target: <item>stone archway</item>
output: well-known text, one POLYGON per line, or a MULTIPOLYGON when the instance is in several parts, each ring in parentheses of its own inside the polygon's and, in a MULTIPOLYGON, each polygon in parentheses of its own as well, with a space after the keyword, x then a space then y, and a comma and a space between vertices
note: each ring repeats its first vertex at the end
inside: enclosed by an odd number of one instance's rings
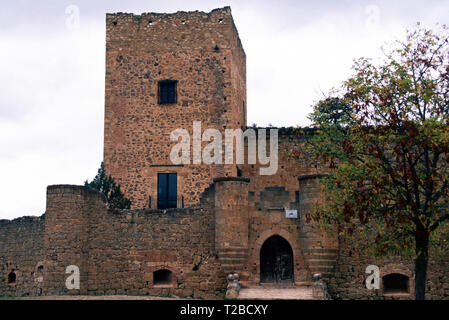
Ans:
POLYGON ((293 253, 294 281, 297 282, 310 281, 311 277, 310 273, 305 263, 304 256, 298 240, 299 236, 280 227, 275 226, 268 230, 267 230, 255 236, 255 239, 251 241, 252 245, 251 244, 250 254, 248 262, 248 270, 251 274, 249 278, 250 282, 256 284, 260 283, 260 252, 262 247, 266 240, 275 235, 281 236, 283 238, 288 242, 292 249, 293 253))
POLYGON ((293 251, 288 241, 279 235, 273 235, 266 240, 263 244, 260 251, 260 283, 290 283, 294 282, 294 266, 293 251))

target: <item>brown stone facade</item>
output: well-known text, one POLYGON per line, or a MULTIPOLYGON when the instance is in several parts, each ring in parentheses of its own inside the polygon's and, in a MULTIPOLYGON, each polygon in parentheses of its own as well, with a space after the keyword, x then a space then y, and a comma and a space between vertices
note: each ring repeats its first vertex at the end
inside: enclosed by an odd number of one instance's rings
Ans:
POLYGON ((22 217, 12 221, 4 220, 0 220, 0 296, 33 296, 42 295, 43 289, 44 239, 45 215, 39 217, 22 217), (9 281, 10 276, 15 277, 14 281, 9 281))
MULTIPOLYGON (((311 258, 310 249, 315 248, 315 238, 324 236, 310 233, 306 236, 301 230, 308 228, 307 224, 299 219, 287 219, 281 207, 299 208, 297 201, 289 202, 289 193, 282 187, 271 187, 256 195, 248 189, 250 179, 237 177, 225 177, 216 179, 202 195, 200 202, 187 208, 161 210, 153 209, 119 210, 108 209, 102 193, 79 186, 63 185, 49 186, 47 190, 47 211, 41 218, 23 218, 12 221, 2 221, 2 235, 9 239, 2 248, 1 255, 6 257, 9 267, 18 274, 15 286, 7 286, 6 278, 1 287, 0 295, 25 295, 132 294, 171 295, 200 298, 223 298, 226 286, 226 276, 234 271, 241 274, 242 284, 251 285, 259 283, 259 251, 265 240, 274 235, 279 235, 286 239, 293 249, 295 282, 305 282, 311 279, 309 264, 311 258), (66 289, 66 268, 72 264, 80 268, 80 289, 71 290, 66 289), (172 274, 169 282, 161 284, 154 283, 154 273, 159 270, 169 270, 172 274), (41 261, 44 268, 41 282, 35 280, 33 271, 41 261), (31 253, 23 251, 25 243, 31 253), (21 231, 27 232, 22 237, 21 231)), ((1 269, 6 277, 8 270, 1 269)))
MULTIPOLYGON (((398 258, 376 259, 368 255, 353 243, 328 235, 306 221, 305 216, 320 199, 319 174, 303 175, 298 179, 298 189, 293 195, 282 186, 270 186, 259 192, 250 190, 250 179, 242 177, 218 177, 203 193, 199 202, 186 208, 117 210, 108 208, 103 194, 81 186, 57 185, 47 187, 47 211, 42 217, 26 217, 8 221, 0 220, 0 249, 2 281, 0 285, 0 296, 71 295, 139 295, 174 296, 200 298, 224 298, 229 273, 238 273, 243 287, 252 287, 261 285, 261 255, 265 244, 274 236, 283 238, 292 249, 294 285, 310 285, 314 274, 321 273, 333 298, 350 299, 411 299, 413 295, 413 263, 398 258), (382 287, 378 290, 367 290, 364 283, 367 276, 364 269, 371 264, 379 265, 381 278, 390 274, 402 274, 409 279, 409 293, 389 293, 382 287), (76 265, 80 272, 80 288, 71 290, 66 287, 66 267, 76 265), (286 218, 285 208, 298 210, 298 219, 286 218), (161 282, 156 276, 161 270, 170 275, 161 282), (15 272, 15 283, 7 283, 10 272, 15 272)), ((446 259, 432 259, 429 264, 428 299, 446 299, 449 294, 446 259)))
POLYGON ((107 208, 104 198, 100 193, 79 186, 50 186, 47 191, 47 214, 45 238, 46 248, 45 254, 46 268, 44 283, 44 294, 97 294, 166 295, 189 296, 200 298, 215 297, 226 283, 225 275, 219 276, 221 268, 214 253, 213 237, 214 233, 213 212, 210 202, 210 195, 205 194, 201 204, 184 209, 174 209, 166 211, 148 209, 142 210, 111 210, 107 208), (77 265, 80 270, 80 290, 68 290, 65 285, 65 268, 70 265, 77 265), (153 283, 154 272, 160 270, 169 270, 172 274, 170 281, 162 285, 153 283))
MULTIPOLYGON (((47 206, 45 214, 40 217, 25 217, 9 221, 0 219, 0 296, 71 295, 165 295, 199 298, 224 298, 229 274, 237 273, 243 287, 258 286, 270 281, 270 271, 282 266, 286 274, 274 273, 291 286, 310 285, 314 274, 321 273, 333 298, 350 299, 409 299, 413 297, 413 262, 395 258, 379 260, 368 255, 355 244, 324 232, 305 218, 322 198, 319 180, 328 170, 319 166, 306 151, 308 136, 314 132, 309 129, 282 128, 278 130, 278 169, 274 175, 260 175, 261 163, 231 165, 171 164, 169 154, 174 142, 170 141, 170 131, 184 127, 191 135, 193 121, 201 121, 203 128, 227 129, 246 128, 246 59, 229 7, 209 12, 180 12, 173 14, 108 14, 106 18, 106 74, 104 160, 106 169, 121 185, 123 190, 133 203, 131 210, 108 209, 105 198, 101 193, 81 186, 57 185, 47 187, 47 206), (170 209, 157 209, 158 173, 177 173, 177 206, 170 209), (159 82, 163 80, 176 80, 176 103, 159 104, 159 82), (368 290, 364 282, 367 276, 364 269, 371 264, 379 266, 382 280, 380 290, 368 290), (394 275, 407 280, 408 293, 387 292, 387 275, 394 275), (69 274, 65 272, 70 265, 79 268, 79 289, 68 288, 66 284, 69 274), (287 210, 296 210, 297 216, 287 217, 287 210)), ((427 296, 432 299, 448 299, 449 285, 447 259, 433 259, 429 262, 427 296)))
MULTIPOLYGON (((141 208, 156 207, 158 172, 176 172, 178 176, 179 204, 189 205, 198 201, 201 194, 217 174, 210 165, 191 165, 173 166, 170 160, 170 149, 176 142, 170 141, 170 133, 177 128, 187 129, 192 136, 193 121, 201 121, 202 129, 211 128, 220 130, 240 128, 246 125, 246 57, 231 15, 230 7, 207 12, 178 12, 174 14, 145 13, 141 15, 127 14, 106 14, 106 72, 104 150, 105 168, 121 185, 126 195, 132 200, 133 208, 141 208), (158 82, 164 80, 176 81, 176 103, 158 104, 158 82)), ((230 175, 236 175, 235 165, 217 170, 230 175)))

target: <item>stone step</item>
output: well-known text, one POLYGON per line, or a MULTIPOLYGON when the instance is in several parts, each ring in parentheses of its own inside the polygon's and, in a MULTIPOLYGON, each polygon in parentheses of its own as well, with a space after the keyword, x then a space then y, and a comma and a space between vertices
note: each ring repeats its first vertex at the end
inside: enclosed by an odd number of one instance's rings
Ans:
POLYGON ((229 269, 230 268, 239 268, 239 270, 243 270, 243 266, 242 264, 234 263, 230 264, 232 263, 227 263, 229 264, 222 264, 222 267, 225 268, 229 269))
POLYGON ((222 263, 222 268, 225 273, 230 273, 237 272, 243 270, 243 266, 240 264, 231 264, 223 265, 222 263))
POLYGON ((332 260, 336 260, 338 259, 338 255, 330 254, 318 254, 314 253, 316 254, 310 254, 305 257, 309 257, 311 259, 319 259, 332 260))
POLYGON ((218 255, 220 259, 225 258, 230 258, 234 259, 235 258, 246 259, 248 255, 245 253, 232 253, 226 252, 228 253, 218 253, 218 255))
POLYGON ((313 300, 313 291, 312 287, 306 286, 302 287, 273 288, 266 287, 252 288, 242 288, 237 299, 244 300, 249 299, 260 300, 258 299, 269 300, 284 300, 282 299, 290 300, 313 300))
POLYGON ((220 258, 220 261, 221 265, 225 266, 226 265, 243 265, 245 261, 245 259, 241 259, 239 258, 235 259, 227 258, 220 258))
MULTIPOLYGON (((279 284, 275 283, 262 283, 253 281, 245 280, 240 280, 240 281, 242 288, 251 288, 272 287, 286 287, 284 286, 293 287, 306 287, 311 286, 315 283, 312 281, 305 281, 290 283, 285 284, 283 283, 279 284)), ((244 275, 242 270, 242 276, 244 275)))
POLYGON ((310 267, 310 270, 312 274, 319 273, 323 274, 326 273, 332 273, 334 269, 334 267, 332 266, 320 266, 318 267, 310 267))
POLYGON ((217 251, 220 252, 247 252, 248 250, 248 248, 236 247, 225 247, 221 248, 218 248, 217 251))
POLYGON ((334 266, 336 262, 335 260, 321 259, 312 259, 307 261, 310 267, 321 266, 334 266))
POLYGON ((322 269, 326 271, 331 270, 334 268, 334 265, 318 265, 314 266, 310 266, 310 269, 316 270, 317 269, 322 269))
POLYGON ((257 287, 268 288, 292 288, 296 287, 295 283, 294 282, 276 283, 268 282, 266 283, 260 282, 257 287))
POLYGON ((318 249, 312 249, 304 250, 304 253, 307 254, 329 254, 338 255, 339 251, 338 249, 327 249, 322 248, 318 249))

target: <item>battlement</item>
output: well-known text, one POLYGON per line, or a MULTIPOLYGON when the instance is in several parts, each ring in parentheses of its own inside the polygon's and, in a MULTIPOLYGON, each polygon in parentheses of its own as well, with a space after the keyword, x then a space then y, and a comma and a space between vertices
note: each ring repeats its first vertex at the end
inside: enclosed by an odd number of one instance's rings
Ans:
POLYGON ((187 20, 202 19, 224 18, 226 16, 231 17, 231 8, 228 6, 221 8, 212 9, 209 13, 197 10, 193 11, 179 11, 172 13, 163 13, 149 12, 138 14, 122 12, 112 13, 106 13, 107 19, 116 19, 116 21, 123 19, 134 19, 136 23, 141 23, 146 18, 150 19, 154 22, 157 22, 157 19, 161 20, 162 19, 178 19, 178 18, 187 20))
POLYGON ((170 51, 175 49, 186 48, 192 49, 197 48, 207 49, 211 51, 219 49, 228 49, 236 45, 241 49, 244 56, 244 51, 237 32, 231 13, 231 7, 226 7, 215 9, 208 13, 199 11, 188 12, 180 11, 173 13, 157 13, 151 12, 138 15, 130 13, 108 13, 106 16, 106 35, 107 43, 139 40, 140 41, 150 41, 152 44, 152 50, 170 51), (196 44, 192 48, 192 42, 196 44))
POLYGON ((86 186, 76 185, 60 184, 62 185, 51 185, 47 186, 47 195, 54 195, 58 196, 63 195, 67 196, 70 195, 77 195, 87 197, 99 198, 101 201, 106 202, 106 198, 105 198, 104 194, 99 191, 86 186))

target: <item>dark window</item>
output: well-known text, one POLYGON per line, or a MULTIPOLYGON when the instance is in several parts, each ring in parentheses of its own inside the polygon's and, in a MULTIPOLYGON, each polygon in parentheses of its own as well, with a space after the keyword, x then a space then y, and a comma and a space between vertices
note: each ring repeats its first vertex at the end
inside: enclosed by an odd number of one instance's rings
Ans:
POLYGON ((160 269, 162 270, 158 270, 153 273, 153 283, 154 285, 165 284, 170 284, 172 279, 172 272, 166 269, 160 269))
POLYGON ((383 291, 384 294, 399 293, 409 293, 409 277, 406 276, 401 274, 393 273, 392 274, 384 275, 386 276, 382 277, 383 291))
POLYGON ((158 209, 175 208, 177 207, 177 173, 158 173, 158 209))
POLYGON ((16 276, 15 272, 10 272, 8 275, 8 284, 15 284, 16 282, 16 276))
POLYGON ((172 104, 177 102, 177 81, 175 80, 162 80, 164 81, 159 81, 158 86, 158 100, 159 104, 172 104))
POLYGON ((44 271, 44 268, 41 264, 37 269, 38 274, 42 275, 44 271))

